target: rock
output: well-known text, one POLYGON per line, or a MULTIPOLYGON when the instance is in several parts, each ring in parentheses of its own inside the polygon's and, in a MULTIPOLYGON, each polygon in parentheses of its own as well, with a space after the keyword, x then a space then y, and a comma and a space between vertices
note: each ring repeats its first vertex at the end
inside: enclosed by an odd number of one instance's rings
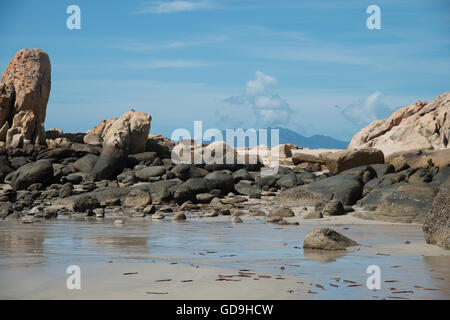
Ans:
POLYGON ((150 205, 148 206, 143 209, 143 213, 146 215, 153 215, 156 211, 156 207, 154 205, 150 205))
POLYGON ((155 152, 161 157, 170 158, 171 151, 175 145, 174 141, 171 140, 161 135, 155 134, 149 134, 148 137, 146 146, 146 150, 155 152))
POLYGON ((238 216, 233 216, 231 221, 233 222, 231 223, 243 223, 243 220, 238 216))
POLYGON ((7 131, 6 136, 2 133, 2 138, 5 138, 6 147, 20 147, 26 141, 35 144, 41 144, 45 143, 45 134, 44 125, 47 103, 49 98, 51 85, 51 69, 49 57, 45 52, 39 49, 23 49, 16 53, 4 72, 2 73, 0 87, 0 128, 5 131, 4 125, 8 122, 11 126, 7 131))
POLYGON ((239 181, 234 187, 235 190, 238 194, 245 195, 252 197, 260 197, 261 195, 261 188, 257 185, 254 184, 250 181, 244 180, 239 181))
POLYGON ((430 209, 434 198, 438 192, 437 188, 425 183, 400 183, 376 189, 370 193, 357 204, 363 207, 373 211, 366 214, 362 213, 357 215, 358 217, 372 219, 397 222, 407 222, 405 223, 416 222, 423 223, 426 214, 430 209))
POLYGON ((448 168, 439 168, 439 171, 434 175, 431 183, 429 184, 437 187, 439 187, 445 182, 448 177, 450 177, 450 167, 446 167, 448 168))
POLYGON ((303 216, 303 219, 319 219, 323 218, 323 216, 322 212, 318 211, 313 211, 303 216))
POLYGON ((88 196, 81 196, 83 197, 79 197, 74 203, 73 206, 73 210, 76 212, 86 212, 86 211, 95 209, 101 207, 100 201, 95 198, 88 196))
POLYGON ((151 197, 149 192, 138 189, 135 189, 131 191, 123 201, 123 205, 129 207, 145 207, 149 204, 151 203, 151 197))
POLYGON ((72 183, 68 182, 69 183, 64 184, 62 188, 59 191, 59 197, 64 198, 71 196, 73 192, 73 187, 72 183))
POLYGON ((210 189, 208 180, 204 178, 191 178, 182 184, 182 185, 188 188, 193 196, 194 195, 195 195, 203 193, 207 193, 210 189))
POLYGON ((203 215, 203 217, 216 217, 220 214, 216 211, 210 211, 212 212, 208 212, 203 215))
POLYGON ((182 221, 186 220, 186 216, 183 212, 179 212, 174 215, 173 214, 172 220, 177 221, 182 221))
POLYGON ((123 225, 124 223, 124 221, 120 219, 118 219, 114 221, 114 224, 117 225, 123 225))
POLYGON ((106 179, 111 180, 115 179, 120 172, 126 167, 127 163, 127 157, 125 152, 121 150, 108 149, 103 149, 102 153, 99 157, 94 166, 92 170, 92 175, 96 181, 106 179))
POLYGON ((97 180, 105 179, 112 180, 120 173, 127 164, 128 155, 140 153, 145 151, 146 147, 148 132, 150 128, 151 117, 143 112, 137 112, 131 110, 119 118, 114 118, 105 122, 101 122, 97 127, 89 132, 99 134, 103 139, 103 149, 94 167, 93 172, 94 178, 97 180))
POLYGON ((141 153, 128 155, 130 156, 128 157, 134 159, 136 163, 147 162, 151 162, 155 161, 157 156, 155 152, 143 152, 141 153))
POLYGON ((345 205, 353 205, 361 198, 362 194, 363 184, 360 177, 353 175, 337 175, 320 180, 309 184, 295 187, 283 191, 274 199, 283 205, 296 206, 314 205, 318 201, 328 201, 332 199, 341 201, 345 205))
POLYGON ((20 190, 27 189, 31 185, 35 183, 41 183, 45 186, 49 185, 53 182, 54 172, 53 167, 50 161, 46 160, 40 160, 35 162, 27 164, 15 171, 9 174, 6 179, 11 185, 14 190, 20 190))
POLYGON ((434 244, 442 247, 446 249, 450 249, 450 176, 442 185, 438 193, 434 199, 430 210, 427 212, 423 226, 424 233, 426 242, 430 244, 434 244))
POLYGON ((450 107, 450 92, 446 92, 435 98, 431 103, 421 102, 420 101, 413 105, 400 109, 392 114, 387 120, 376 120, 364 128, 353 137, 347 149, 371 147, 381 149, 386 157, 396 152, 404 152, 416 149, 429 150, 438 150, 447 149, 450 138, 450 118, 447 113, 450 107))
POLYGON ((333 250, 344 250, 348 247, 357 246, 358 243, 329 228, 315 228, 307 234, 304 240, 303 244, 303 248, 306 249, 333 250))
POLYGON ((441 150, 434 151, 420 150, 414 150, 406 152, 397 152, 392 154, 386 158, 386 162, 391 164, 395 167, 396 171, 400 171, 409 167, 412 168, 428 168, 433 166, 443 168, 450 166, 450 149, 445 149, 441 150))
POLYGON ((334 174, 337 174, 345 170, 361 166, 372 164, 384 164, 384 156, 382 151, 377 149, 371 148, 364 148, 362 149, 358 149, 342 151, 331 153, 326 156, 326 164, 330 172, 334 174))
POLYGON ((361 166, 346 170, 340 173, 340 175, 353 175, 357 176, 361 179, 364 184, 377 177, 377 173, 376 172, 372 167, 373 166, 369 166, 363 165, 365 166, 361 166))
POLYGON ((201 193, 196 195, 196 200, 200 203, 210 203, 211 201, 215 196, 209 193, 201 193))
MULTIPOLYGON (((14 171, 11 165, 6 156, 0 156, 0 182, 3 182, 6 176, 14 171)), ((18 168, 17 166, 16 170, 18 168)))
POLYGON ((93 210, 93 212, 97 219, 98 218, 103 218, 105 216, 104 209, 102 208, 97 208, 93 210))
POLYGON ((281 208, 277 208, 272 210, 269 215, 271 217, 277 216, 278 217, 292 217, 294 216, 294 212, 289 208, 283 207, 281 208))
POLYGON ((395 168, 393 165, 389 164, 373 164, 369 166, 372 167, 375 171, 378 178, 382 178, 383 176, 387 174, 393 173, 395 172, 395 168))
POLYGON ((254 181, 254 178, 249 174, 247 170, 243 168, 244 169, 240 169, 234 172, 233 175, 234 182, 237 183, 242 180, 254 181))
POLYGON ((284 175, 276 181, 276 185, 281 188, 291 188, 299 184, 303 184, 303 183, 296 175, 292 173, 289 174, 285 175, 284 175), (299 182, 299 179, 301 182, 302 183, 297 183, 299 182))
POLYGON ((226 194, 231 191, 233 190, 233 182, 234 182, 232 174, 229 171, 225 170, 222 170, 218 171, 212 172, 205 176, 206 181, 207 180, 208 184, 211 189, 220 189, 222 192, 222 194, 226 194))
POLYGON ((303 153, 297 152, 292 155, 292 160, 295 166, 303 163, 310 163, 325 164, 325 160, 318 157, 314 155, 303 153))
POLYGON ((159 220, 161 220, 165 218, 165 216, 161 213, 156 213, 152 215, 152 219, 159 220))
POLYGON ((279 216, 270 216, 272 217, 268 217, 266 220, 266 223, 280 223, 278 222, 283 221, 283 218, 279 216))
POLYGON ((166 168, 162 166, 157 166, 153 167, 150 167, 144 168, 135 172, 135 176, 141 181, 148 181, 151 179, 149 178, 157 177, 161 176, 166 173, 166 168))
POLYGON ((340 201, 336 200, 330 200, 325 206, 323 210, 323 215, 326 216, 334 216, 341 215, 345 214, 344 206, 343 205, 340 201))
POLYGON ((97 160, 98 160, 98 156, 91 154, 89 154, 79 159, 73 163, 73 166, 77 171, 82 172, 91 172, 94 167, 97 160))

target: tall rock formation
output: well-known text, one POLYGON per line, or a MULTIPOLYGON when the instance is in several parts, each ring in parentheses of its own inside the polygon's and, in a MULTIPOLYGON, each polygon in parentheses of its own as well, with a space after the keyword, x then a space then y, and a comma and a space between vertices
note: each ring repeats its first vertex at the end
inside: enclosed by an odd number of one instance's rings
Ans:
POLYGON ((49 98, 51 85, 51 67, 49 58, 46 52, 39 49, 21 49, 13 58, 1 76, 0 91, 0 144, 4 143, 8 147, 20 147, 25 143, 40 144, 45 144, 45 134, 44 125, 47 103, 49 98))
POLYGON ((405 152, 413 150, 440 150, 449 148, 450 130, 450 91, 437 96, 431 103, 420 102, 401 109, 395 112, 386 120, 376 120, 356 134, 352 139, 348 147, 349 150, 357 148, 365 148, 370 147, 382 150, 385 156, 400 152, 405 152))

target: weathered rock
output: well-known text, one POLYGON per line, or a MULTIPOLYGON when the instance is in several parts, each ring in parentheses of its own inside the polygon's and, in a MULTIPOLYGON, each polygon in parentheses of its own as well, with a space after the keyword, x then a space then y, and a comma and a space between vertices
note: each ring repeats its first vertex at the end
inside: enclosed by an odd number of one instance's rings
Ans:
POLYGON ((341 201, 345 205, 351 205, 355 204, 357 200, 361 198, 362 194, 363 184, 360 177, 353 175, 338 175, 330 177, 305 185, 296 187, 282 191, 279 195, 275 197, 275 200, 284 205, 297 206, 313 205, 318 201, 328 201, 332 199, 341 201))
POLYGON ((231 221, 233 222, 231 223, 243 223, 243 220, 238 216, 233 216, 231 221))
POLYGON ((211 201, 215 196, 209 193, 201 193, 196 195, 196 200, 200 203, 210 203, 211 201))
POLYGON ((95 165, 98 159, 98 156, 91 154, 89 154, 79 159, 73 163, 73 167, 80 172, 91 172, 95 165))
POLYGON ((14 171, 14 170, 11 166, 11 165, 6 156, 0 156, 0 182, 3 182, 6 176, 14 171))
POLYGON ((374 211, 365 214, 363 213, 356 215, 362 218, 374 219, 379 220, 398 222, 416 222, 423 223, 426 213, 430 210, 433 200, 438 191, 437 188, 425 183, 399 183, 375 189, 357 203, 362 207, 374 211))
POLYGON ((122 202, 124 206, 131 207, 145 207, 149 204, 151 203, 151 197, 149 192, 138 189, 135 189, 131 191, 130 192, 122 202))
POLYGON ((121 150, 108 149, 103 149, 102 153, 97 160, 92 170, 92 175, 96 181, 106 179, 111 180, 115 179, 120 172, 126 167, 127 163, 127 156, 125 152, 121 150))
POLYGON ((47 104, 49 98, 51 85, 51 69, 49 57, 45 52, 39 49, 23 49, 16 53, 4 72, 2 73, 0 87, 0 126, 3 130, 2 137, 6 143, 6 147, 20 147, 25 142, 29 142, 33 144, 45 144, 45 136, 44 124, 47 104), (3 126, 8 123, 9 130, 3 126), (7 131, 6 136, 4 133, 5 129, 7 131))
POLYGON ((448 148, 448 144, 450 139, 450 119, 449 115, 450 103, 450 92, 446 92, 435 98, 431 103, 421 102, 420 101, 413 105, 400 109, 392 114, 387 120, 376 120, 356 134, 352 139, 347 149, 374 147, 382 150, 386 157, 396 152, 404 152, 415 149, 430 150, 439 150, 448 148))
POLYGON ((371 148, 364 148, 362 149, 356 149, 352 150, 342 151, 331 153, 326 156, 326 164, 328 168, 331 173, 336 174, 348 169, 366 165, 384 163, 384 156, 382 151, 377 149, 371 148))
POLYGON ((426 215, 423 227, 426 243, 435 244, 446 249, 450 249, 450 178, 448 178, 442 185, 432 204, 431 208, 426 215))
POLYGON ((73 210, 77 212, 86 212, 86 211, 101 207, 101 205, 98 199, 88 196, 83 196, 76 199, 76 200, 73 205, 73 210))
POLYGON ((179 212, 177 213, 172 216, 172 220, 177 221, 185 221, 187 219, 186 216, 183 212, 179 212))
POLYGON ((442 168, 450 166, 450 149, 444 149, 435 151, 433 150, 429 151, 425 150, 413 150, 405 152, 397 152, 392 154, 386 158, 386 162, 391 164, 395 167, 396 171, 400 171, 409 167, 412 168, 428 168, 433 166, 442 168))
POLYGON ((303 219, 319 219, 323 218, 323 216, 322 212, 318 211, 313 211, 303 216, 303 219))
POLYGON ((150 181, 150 178, 157 177, 161 176, 166 173, 166 168, 162 166, 156 166, 154 167, 150 167, 144 168, 135 172, 135 176, 141 181, 150 181))
POLYGON ((5 180, 12 185, 13 190, 20 190, 27 189, 31 185, 35 183, 41 183, 46 186, 52 184, 54 176, 54 172, 53 167, 50 161, 46 160, 40 160, 35 162, 25 165, 14 172, 10 173, 5 180))
POLYGON ((149 134, 148 137, 146 146, 146 150, 149 151, 155 152, 161 157, 163 157, 170 158, 170 154, 175 144, 174 141, 171 140, 161 135, 155 134, 149 134))
POLYGON ((209 185, 211 189, 220 189, 222 192, 222 194, 226 194, 231 191, 233 190, 233 177, 231 173, 229 171, 225 170, 222 170, 218 171, 212 172, 205 176, 205 178, 208 182, 208 186, 209 185))
POLYGON ((272 210, 269 215, 271 217, 275 216, 280 217, 292 217, 294 216, 294 212, 289 208, 283 207, 281 208, 277 208, 272 210))
POLYGON ((306 236, 303 243, 303 248, 306 249, 332 250, 344 250, 348 247, 357 246, 358 243, 329 228, 316 228, 309 232, 306 236))
POLYGON ((295 165, 298 165, 304 163, 310 163, 325 164, 325 160, 320 158, 317 156, 310 154, 309 154, 297 152, 292 155, 292 160, 295 165))
POLYGON ((322 212, 324 216, 334 216, 341 215, 345 214, 344 206, 343 205, 340 201, 336 200, 330 200, 324 207, 322 212))
POLYGON ((248 172, 247 170, 243 168, 238 170, 233 173, 234 182, 237 183, 242 180, 244 180, 253 181, 254 179, 248 172))
POLYGON ((239 181, 234 187, 235 190, 238 194, 245 195, 252 197, 260 197, 261 195, 261 189, 258 185, 254 185, 252 181, 244 180, 239 181))

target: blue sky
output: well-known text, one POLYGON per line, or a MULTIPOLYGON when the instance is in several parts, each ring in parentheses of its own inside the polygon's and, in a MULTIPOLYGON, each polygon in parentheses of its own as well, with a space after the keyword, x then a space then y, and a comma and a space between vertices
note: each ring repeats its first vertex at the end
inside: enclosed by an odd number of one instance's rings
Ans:
POLYGON ((208 0, 162 1, 23 0, 19 1, 2 1, 0 16, 0 69, 4 70, 15 52, 23 48, 41 48, 49 54, 52 65, 52 89, 47 111, 46 128, 58 127, 66 131, 84 131, 93 127, 102 119, 120 115, 131 108, 151 114, 153 118, 151 132, 169 136, 176 127, 192 130, 194 120, 204 120, 204 126, 222 129, 235 127, 254 128, 282 126, 306 135, 323 134, 350 141, 351 136, 374 119, 387 117, 393 110, 420 100, 429 100, 450 89, 450 2, 446 0, 416 1, 412 0, 366 1, 357 0, 323 1, 208 0), (69 30, 66 26, 66 8, 73 3, 81 8, 81 30, 69 30), (377 4, 381 10, 381 30, 367 30, 367 6, 377 4))

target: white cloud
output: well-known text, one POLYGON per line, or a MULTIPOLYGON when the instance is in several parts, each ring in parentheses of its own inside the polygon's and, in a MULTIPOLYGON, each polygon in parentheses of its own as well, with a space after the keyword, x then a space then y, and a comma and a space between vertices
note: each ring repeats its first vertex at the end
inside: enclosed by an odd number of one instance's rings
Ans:
POLYGON ((211 2, 203 1, 155 1, 157 2, 152 2, 145 8, 138 13, 148 13, 159 14, 181 12, 188 11, 192 11, 205 10, 214 8, 214 6, 211 2))
POLYGON ((286 127, 290 121, 293 111, 286 100, 276 93, 276 87, 278 83, 277 79, 271 76, 265 74, 259 71, 256 71, 256 80, 251 80, 246 83, 245 94, 236 96, 232 96, 224 100, 226 102, 232 105, 249 106, 251 107, 259 125, 268 126, 282 126, 286 127))
POLYGON ((383 94, 377 91, 366 98, 358 100, 357 102, 349 105, 344 108, 337 106, 341 111, 344 116, 349 120, 359 125, 366 125, 370 123, 375 120, 384 119, 390 116, 393 110, 383 101, 383 94))

